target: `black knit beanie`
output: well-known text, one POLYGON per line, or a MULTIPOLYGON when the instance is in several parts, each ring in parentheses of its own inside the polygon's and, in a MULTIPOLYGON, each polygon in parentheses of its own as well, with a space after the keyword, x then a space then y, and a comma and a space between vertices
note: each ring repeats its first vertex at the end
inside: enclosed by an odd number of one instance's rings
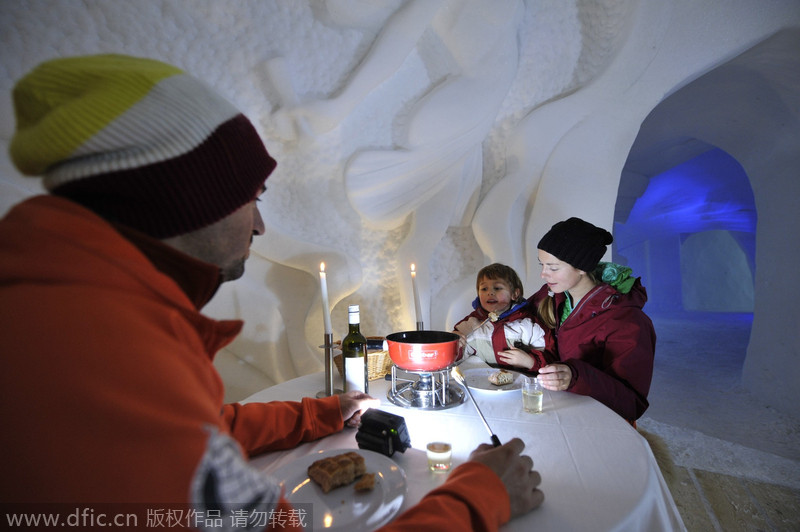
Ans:
POLYGON ((567 220, 556 223, 551 229, 539 242, 537 247, 542 250, 569 264, 579 270, 590 272, 595 268, 605 253, 607 248, 613 241, 613 236, 607 231, 576 217, 572 217, 567 220))

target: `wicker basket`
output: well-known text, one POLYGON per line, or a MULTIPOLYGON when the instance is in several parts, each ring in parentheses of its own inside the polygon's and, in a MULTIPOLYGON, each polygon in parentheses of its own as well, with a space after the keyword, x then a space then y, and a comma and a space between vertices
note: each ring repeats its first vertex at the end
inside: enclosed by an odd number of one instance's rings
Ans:
MULTIPOLYGON (((371 381, 383 379, 389 373, 391 369, 392 362, 387 350, 372 350, 367 352, 367 360, 368 380, 371 381)), ((333 359, 340 376, 343 376, 343 355, 340 353, 335 355, 333 359)), ((340 342, 337 341, 338 347, 340 346, 340 342)))

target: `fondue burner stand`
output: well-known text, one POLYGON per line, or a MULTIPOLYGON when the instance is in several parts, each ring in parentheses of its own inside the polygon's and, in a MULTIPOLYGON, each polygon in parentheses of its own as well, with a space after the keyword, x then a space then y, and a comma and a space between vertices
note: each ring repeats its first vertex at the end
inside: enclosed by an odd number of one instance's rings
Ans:
POLYGON ((392 363, 391 370, 391 386, 387 393, 387 397, 393 404, 406 408, 415 408, 425 410, 438 410, 450 408, 462 404, 465 399, 465 393, 462 387, 450 378, 451 365, 441 370, 431 371, 414 371, 402 369, 392 363), (398 377, 398 372, 403 372, 407 377, 398 377), (407 378, 417 374, 417 379, 407 378))

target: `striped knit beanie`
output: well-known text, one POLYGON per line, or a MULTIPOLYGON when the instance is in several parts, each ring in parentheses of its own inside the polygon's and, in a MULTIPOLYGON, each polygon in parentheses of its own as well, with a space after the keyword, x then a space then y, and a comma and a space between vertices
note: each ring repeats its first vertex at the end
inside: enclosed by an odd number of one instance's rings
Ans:
POLYGON ((266 179, 276 166, 250 121, 229 103, 204 84, 174 67, 155 60, 118 55, 100 55, 51 60, 41 64, 17 83, 12 93, 17 127, 9 149, 12 161, 24 175, 42 175, 45 188, 52 193, 79 203, 108 220, 126 225, 160 239, 187 233, 216 222, 254 199, 260 192, 266 179))
POLYGON ((576 217, 572 217, 567 220, 556 223, 542 238, 536 247, 569 264, 580 271, 592 272, 606 252, 607 248, 613 241, 613 236, 608 231, 576 217))

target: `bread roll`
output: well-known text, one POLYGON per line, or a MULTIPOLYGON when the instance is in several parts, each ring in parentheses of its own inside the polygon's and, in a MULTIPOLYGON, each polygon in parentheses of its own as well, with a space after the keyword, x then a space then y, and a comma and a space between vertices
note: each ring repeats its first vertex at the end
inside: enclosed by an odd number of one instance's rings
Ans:
POLYGON ((514 373, 504 370, 500 370, 489 375, 488 379, 491 384, 498 386, 509 384, 514 382, 515 378, 514 373))
POLYGON ((374 488, 375 482, 375 473, 365 473, 361 478, 354 486, 355 491, 370 491, 374 488))
POLYGON ((318 484, 325 494, 338 487, 350 484, 357 478, 361 476, 366 472, 366 468, 364 458, 356 452, 349 452, 338 455, 325 458, 314 462, 309 466, 307 471, 308 475, 314 482, 318 484))

